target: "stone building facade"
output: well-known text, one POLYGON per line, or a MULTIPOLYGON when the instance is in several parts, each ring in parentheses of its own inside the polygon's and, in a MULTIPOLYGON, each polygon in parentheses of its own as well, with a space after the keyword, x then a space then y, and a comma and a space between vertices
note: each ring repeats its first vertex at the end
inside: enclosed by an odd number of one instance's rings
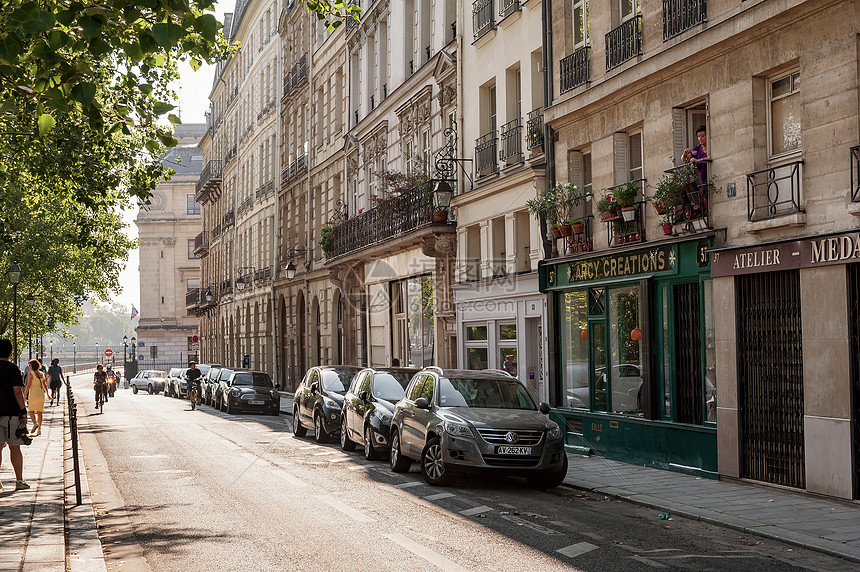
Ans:
POLYGON ((142 206, 135 220, 139 235, 140 309, 140 320, 136 329, 138 359, 142 367, 151 362, 181 363, 196 353, 191 339, 198 334, 198 321, 194 313, 186 311, 186 291, 200 287, 200 262, 194 254, 195 240, 200 231, 202 223, 200 204, 195 201, 195 189, 203 164, 203 152, 197 145, 206 129, 204 124, 185 124, 175 128, 174 137, 180 142, 161 161, 176 172, 169 181, 159 184, 154 191, 149 205, 142 206))

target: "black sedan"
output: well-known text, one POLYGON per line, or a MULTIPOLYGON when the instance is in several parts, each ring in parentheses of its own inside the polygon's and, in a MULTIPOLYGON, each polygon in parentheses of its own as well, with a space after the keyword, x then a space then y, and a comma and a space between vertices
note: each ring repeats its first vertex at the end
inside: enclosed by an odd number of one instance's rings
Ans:
POLYGON ((369 460, 378 459, 389 450, 390 425, 395 405, 404 395, 405 389, 414 375, 420 370, 416 368, 367 368, 357 373, 344 399, 340 440, 342 448, 347 451, 354 450, 356 444, 363 445, 365 457, 369 460))
POLYGON ((314 427, 317 442, 323 443, 328 442, 333 434, 340 430, 344 395, 353 377, 361 368, 355 366, 339 365, 316 366, 309 369, 296 390, 293 408, 293 432, 298 437, 305 436, 308 428, 314 427))
POLYGON ((244 370, 237 370, 232 373, 223 389, 221 399, 227 413, 232 413, 240 411, 255 411, 276 416, 279 415, 280 396, 268 374, 263 372, 244 370))

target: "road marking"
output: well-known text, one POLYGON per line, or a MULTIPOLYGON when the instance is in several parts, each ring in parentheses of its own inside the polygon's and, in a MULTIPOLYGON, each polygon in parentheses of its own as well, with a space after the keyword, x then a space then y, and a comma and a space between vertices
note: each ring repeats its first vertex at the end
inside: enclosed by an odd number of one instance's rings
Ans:
POLYGON ((582 542, 556 550, 558 551, 555 551, 571 558, 573 558, 599 548, 598 546, 585 542, 582 542))
POLYGON ((307 450, 321 448, 321 446, 319 445, 310 445, 312 446, 308 446, 300 447, 300 450, 307 450))
POLYGON ((424 483, 420 482, 414 481, 412 482, 408 482, 396 485, 395 486, 400 489, 404 489, 422 485, 424 483))
POLYGON ((176 469, 165 469, 161 470, 153 471, 151 472, 160 473, 188 473, 192 472, 188 470, 176 469))
POLYGON ((280 476, 286 481, 293 486, 301 488, 310 486, 308 484, 300 479, 289 474, 284 472, 279 472, 280 476))
POLYGON ((500 517, 516 524, 542 533, 546 535, 558 535, 563 534, 558 531, 547 528, 516 516, 508 515, 500 515, 500 517))
POLYGON ((659 568, 665 568, 666 566, 662 564, 644 557, 636 555, 631 557, 631 558, 652 567, 659 568))
POLYGON ((410 539, 402 534, 390 534, 384 536, 388 539, 416 555, 426 560, 440 569, 447 572, 464 572, 468 569, 461 566, 442 555, 410 539))
POLYGON ((376 522, 373 518, 349 506, 342 501, 330 495, 318 495, 317 498, 357 522, 367 523, 376 522))
POLYGON ((516 509, 516 507, 512 505, 500 503, 500 507, 511 509, 516 509))
POLYGON ((330 463, 334 463, 346 461, 351 459, 348 457, 341 457, 343 458, 331 459, 329 461, 330 463))
POLYGON ((366 468, 372 465, 365 464, 361 464, 363 465, 358 465, 351 467, 348 468, 348 470, 358 470, 366 468))
MULTIPOLYGON (((579 533, 595 540, 602 540, 604 537, 598 534, 590 532, 580 531, 579 532, 579 533)), ((562 522, 563 526, 567 526, 570 527, 571 525, 562 522)))
POLYGON ((488 512, 494 510, 490 507, 484 505, 468 509, 459 512, 459 514, 466 516, 472 516, 481 513, 488 512))
POLYGON ((452 493, 444 492, 446 493, 440 493, 424 497, 425 500, 431 501, 435 501, 453 497, 456 497, 456 495, 452 493))
POLYGON ((315 456, 321 456, 334 454, 338 454, 338 451, 330 450, 328 451, 321 452, 315 453, 312 454, 315 456))
POLYGON ((169 455, 159 454, 156 454, 152 455, 139 455, 131 456, 128 458, 137 459, 148 459, 167 458, 168 456, 169 455))

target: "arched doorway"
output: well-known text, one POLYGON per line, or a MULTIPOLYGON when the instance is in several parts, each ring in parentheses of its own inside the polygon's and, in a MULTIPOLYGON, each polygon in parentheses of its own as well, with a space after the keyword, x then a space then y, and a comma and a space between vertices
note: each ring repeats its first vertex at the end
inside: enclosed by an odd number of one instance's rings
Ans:
POLYGON ((308 368, 307 359, 306 334, 306 306, 303 292, 299 291, 297 296, 296 311, 298 356, 297 354, 296 374, 295 379, 300 379, 301 377, 308 368))

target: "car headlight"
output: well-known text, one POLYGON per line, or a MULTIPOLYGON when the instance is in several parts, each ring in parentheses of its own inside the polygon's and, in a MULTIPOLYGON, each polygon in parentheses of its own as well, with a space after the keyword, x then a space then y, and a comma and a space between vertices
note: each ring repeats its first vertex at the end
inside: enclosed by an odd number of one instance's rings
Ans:
POLYGON ((561 431, 558 425, 556 425, 547 431, 547 436, 548 440, 555 440, 561 438, 561 431))
POLYGON ((241 395, 241 391, 238 389, 234 389, 231 391, 231 395, 234 397, 238 397, 241 395))
POLYGON ((335 409, 340 409, 341 407, 337 402, 329 398, 325 397, 323 399, 323 405, 328 408, 335 409))
POLYGON ((471 428, 465 425, 448 421, 446 421, 444 425, 444 430, 449 434, 456 437, 463 437, 472 438, 473 434, 471 428))

